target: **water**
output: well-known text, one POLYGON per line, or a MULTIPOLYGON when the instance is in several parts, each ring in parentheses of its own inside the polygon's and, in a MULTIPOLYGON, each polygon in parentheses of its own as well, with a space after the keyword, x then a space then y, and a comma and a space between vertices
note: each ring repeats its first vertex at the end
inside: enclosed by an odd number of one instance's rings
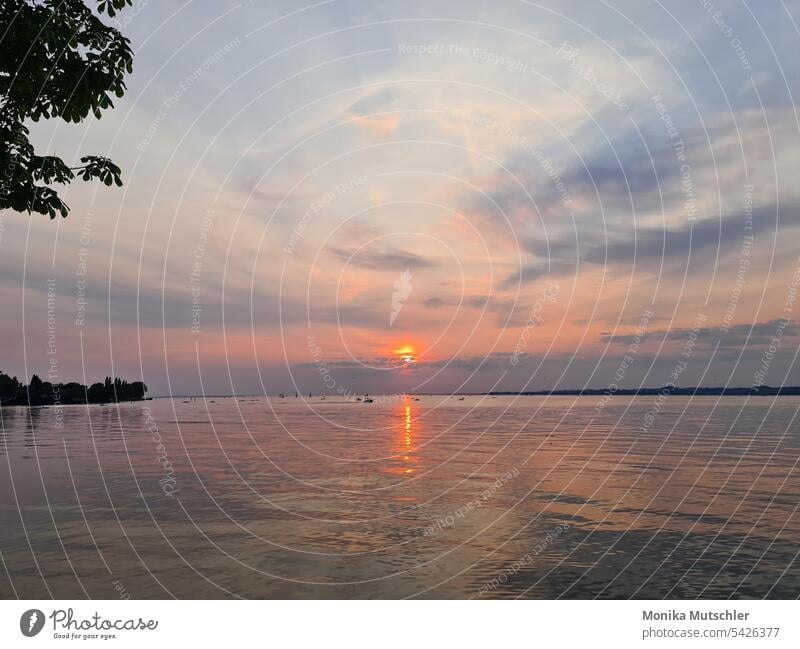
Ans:
POLYGON ((800 430, 795 419, 800 398, 687 398, 671 396, 648 425, 654 397, 617 397, 603 407, 597 397, 489 397, 397 399, 369 404, 326 400, 223 398, 185 403, 180 399, 108 406, 3 409, 0 448, 0 596, 7 598, 228 597, 283 598, 518 598, 727 598, 796 597, 800 587, 797 539, 800 535, 800 430))

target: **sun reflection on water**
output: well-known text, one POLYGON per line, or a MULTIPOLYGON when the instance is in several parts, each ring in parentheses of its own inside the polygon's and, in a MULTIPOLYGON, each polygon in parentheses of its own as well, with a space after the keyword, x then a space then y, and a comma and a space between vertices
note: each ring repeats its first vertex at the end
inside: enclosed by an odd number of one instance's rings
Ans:
POLYGON ((410 465, 414 462, 415 458, 409 455, 413 447, 413 415, 411 403, 406 403, 403 407, 403 429, 401 446, 401 450, 406 452, 403 456, 404 469, 403 472, 407 474, 413 473, 416 469, 410 465))

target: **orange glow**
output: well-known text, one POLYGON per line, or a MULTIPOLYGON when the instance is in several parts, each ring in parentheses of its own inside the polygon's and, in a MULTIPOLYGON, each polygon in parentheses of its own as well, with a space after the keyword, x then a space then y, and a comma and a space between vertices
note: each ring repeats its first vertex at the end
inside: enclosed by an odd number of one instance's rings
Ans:
MULTIPOLYGON (((412 446, 412 410, 411 405, 405 405, 404 410, 404 422, 405 426, 404 445, 406 450, 410 450, 412 446)), ((409 466, 404 471, 406 474, 413 473, 414 469, 409 466)), ((410 462, 411 458, 406 454, 404 457, 404 462, 410 462)))
POLYGON ((412 443, 412 439, 411 435, 412 431, 412 421, 411 406, 406 404, 405 409, 405 447, 411 447, 412 443))
POLYGON ((392 451, 395 461, 388 471, 394 474, 408 476, 417 472, 420 458, 415 452, 416 445, 414 437, 420 435, 419 419, 415 418, 415 408, 406 394, 403 402, 397 404, 393 411, 393 415, 396 419, 396 423, 393 429, 396 433, 392 440, 392 451))
POLYGON ((394 350, 394 354, 398 356, 405 363, 412 363, 416 362, 416 358, 417 354, 416 349, 413 345, 406 345, 394 350))

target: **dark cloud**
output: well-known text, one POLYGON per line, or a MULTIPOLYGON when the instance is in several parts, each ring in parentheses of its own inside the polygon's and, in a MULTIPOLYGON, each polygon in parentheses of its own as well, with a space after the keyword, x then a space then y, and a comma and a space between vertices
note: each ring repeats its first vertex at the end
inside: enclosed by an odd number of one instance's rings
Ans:
POLYGON ((335 247, 326 248, 327 253, 354 266, 372 270, 381 270, 393 272, 407 268, 413 269, 418 268, 431 268, 437 265, 434 261, 420 255, 397 248, 385 246, 379 249, 367 249, 363 248, 358 251, 335 247))
MULTIPOLYGON (((722 346, 735 349, 747 345, 757 346, 767 344, 776 336, 776 332, 780 329, 783 337, 795 337, 800 336, 800 325, 779 319, 775 319, 759 323, 735 325, 724 331, 719 327, 702 327, 697 329, 681 328, 664 329, 651 331, 647 335, 651 340, 686 341, 693 332, 700 344, 705 343, 711 346, 720 340, 722 346)), ((615 334, 605 333, 600 336, 602 340, 614 344, 626 346, 632 343, 635 336, 627 334, 615 334)))
POLYGON ((745 235, 768 235, 800 225, 800 203, 783 203, 780 208, 773 204, 752 209, 752 231, 745 232, 745 213, 739 212, 731 213, 719 219, 701 219, 674 229, 664 228, 636 228, 624 229, 615 227, 607 232, 605 237, 598 237, 596 232, 570 232, 548 241, 530 240, 527 246, 530 253, 545 259, 525 266, 520 273, 514 273, 503 282, 503 287, 512 287, 520 281, 529 282, 544 276, 577 273, 581 265, 632 266, 638 271, 657 272, 663 265, 677 262, 692 263, 694 271, 713 264, 717 256, 722 257, 731 251, 741 249, 745 235))
POLYGON ((490 303, 490 296, 472 296, 460 298, 454 297, 447 297, 436 296, 424 299, 422 303, 425 307, 433 309, 438 309, 446 306, 451 307, 465 307, 477 309, 482 309, 490 303))

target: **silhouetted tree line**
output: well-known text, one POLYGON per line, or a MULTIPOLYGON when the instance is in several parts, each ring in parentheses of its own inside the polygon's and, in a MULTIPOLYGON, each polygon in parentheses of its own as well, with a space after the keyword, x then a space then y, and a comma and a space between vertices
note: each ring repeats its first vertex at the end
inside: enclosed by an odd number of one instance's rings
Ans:
POLYGON ((106 377, 103 383, 97 382, 88 387, 77 382, 61 383, 55 384, 43 381, 34 373, 28 386, 20 383, 16 377, 12 377, 0 372, 0 405, 58 405, 96 403, 112 403, 144 400, 147 387, 143 382, 137 381, 130 383, 119 378, 106 377))

